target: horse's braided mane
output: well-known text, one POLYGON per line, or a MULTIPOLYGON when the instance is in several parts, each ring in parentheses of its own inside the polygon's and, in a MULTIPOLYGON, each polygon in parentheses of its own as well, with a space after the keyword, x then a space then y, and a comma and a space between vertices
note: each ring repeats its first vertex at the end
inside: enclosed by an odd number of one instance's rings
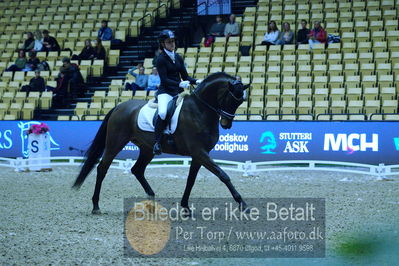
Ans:
POLYGON ((224 72, 216 72, 211 74, 204 79, 202 83, 197 86, 196 91, 198 91, 202 89, 211 82, 215 80, 220 78, 224 78, 228 80, 233 80, 236 78, 224 72))

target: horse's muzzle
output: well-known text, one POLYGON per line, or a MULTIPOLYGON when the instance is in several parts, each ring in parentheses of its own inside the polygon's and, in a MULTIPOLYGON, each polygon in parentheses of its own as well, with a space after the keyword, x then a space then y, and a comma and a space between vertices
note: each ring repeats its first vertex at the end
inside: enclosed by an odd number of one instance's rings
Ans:
POLYGON ((232 126, 232 121, 234 121, 229 119, 223 118, 220 120, 220 124, 223 129, 230 129, 232 126))

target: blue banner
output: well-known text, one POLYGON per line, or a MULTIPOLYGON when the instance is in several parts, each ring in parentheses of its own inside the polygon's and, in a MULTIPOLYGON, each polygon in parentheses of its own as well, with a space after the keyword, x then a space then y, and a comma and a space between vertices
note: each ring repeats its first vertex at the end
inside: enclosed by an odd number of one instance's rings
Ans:
MULTIPOLYGON (((374 164, 399 164, 399 123, 394 122, 289 122, 235 121, 231 130, 220 129, 219 141, 211 153, 211 158, 236 161, 251 161, 255 162, 285 160, 315 160, 338 161, 374 164)), ((101 121, 44 121, 50 128, 51 156, 82 156, 90 144, 100 126, 101 121)), ((0 121, 0 157, 26 157, 28 153, 28 144, 26 132, 32 124, 39 123, 38 121, 0 121)), ((135 160, 138 155, 138 148, 130 143, 118 154, 117 158, 122 159, 130 158, 135 160)), ((175 157, 176 155, 165 155, 160 157, 175 157)))
POLYGON ((231 0, 197 0, 197 14, 200 15, 227 15, 231 14, 231 0))

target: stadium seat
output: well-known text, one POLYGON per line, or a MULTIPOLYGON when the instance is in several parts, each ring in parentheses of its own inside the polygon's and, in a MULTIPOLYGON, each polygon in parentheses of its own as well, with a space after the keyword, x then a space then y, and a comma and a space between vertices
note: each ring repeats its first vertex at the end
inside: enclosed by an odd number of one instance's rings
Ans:
POLYGON ((146 99, 147 95, 147 91, 144 91, 139 90, 135 91, 135 93, 133 97, 133 99, 144 100, 146 99))
POLYGON ((22 119, 25 120, 31 120, 33 117, 33 113, 35 108, 35 104, 33 103, 27 102, 23 104, 22 113, 22 119))
POLYGON ((105 102, 103 105, 102 110, 101 108, 100 112, 102 115, 106 115, 111 109, 115 107, 115 102, 105 102))
POLYGON ((261 115, 263 113, 264 105, 263 101, 251 101, 248 109, 248 113, 252 115, 257 114, 261 115))
POLYGON ((74 110, 74 114, 78 116, 80 119, 81 121, 82 116, 87 114, 86 113, 88 108, 88 103, 86 102, 78 102, 76 105, 75 109, 74 110))
POLYGON ((333 114, 335 115, 331 115, 331 120, 334 121, 344 121, 348 120, 348 115, 342 114, 333 114))
POLYGON ((384 115, 384 120, 389 121, 399 121, 399 115, 395 114, 387 114, 389 115, 384 115))
POLYGON ((358 115, 349 115, 349 120, 354 121, 362 121, 366 120, 366 116, 364 115, 360 115, 360 114, 358 115))
POLYGON ((110 90, 114 91, 118 91, 122 89, 123 84, 123 80, 115 79, 114 78, 111 82, 111 83, 109 87, 110 90))
POLYGON ((364 88, 363 96, 365 100, 375 100, 379 98, 379 91, 378 87, 368 87, 364 88))
POLYGON ((315 115, 316 119, 322 121, 329 121, 331 119, 331 115, 327 114, 319 114, 315 115))
POLYGON ((300 101, 310 101, 312 96, 312 89, 308 88, 300 88, 302 89, 298 89, 297 96, 297 100, 300 101))
POLYGON ((89 115, 99 115, 100 111, 102 107, 102 103, 100 102, 92 102, 89 107, 86 114, 89 115))
POLYGON ((280 102, 278 101, 268 101, 266 104, 265 108, 264 112, 265 110, 265 116, 271 114, 278 114, 280 107, 280 102))
POLYGON ((364 113, 368 114, 379 113, 380 113, 381 105, 380 101, 378 100, 366 100, 365 103, 364 109, 364 113))
POLYGON ((397 113, 398 111, 398 101, 396 100, 383 100, 381 109, 382 113, 397 113))
POLYGON ((396 89, 395 87, 381 87, 380 90, 380 96, 381 100, 392 100, 396 99, 397 96, 396 89))
POLYGON ((279 101, 280 99, 280 94, 281 96, 280 89, 267 89, 265 93, 265 98, 266 102, 273 101, 279 101))
POLYGON ((352 114, 361 113, 363 109, 363 101, 361 100, 349 100, 347 108, 347 112, 352 114))

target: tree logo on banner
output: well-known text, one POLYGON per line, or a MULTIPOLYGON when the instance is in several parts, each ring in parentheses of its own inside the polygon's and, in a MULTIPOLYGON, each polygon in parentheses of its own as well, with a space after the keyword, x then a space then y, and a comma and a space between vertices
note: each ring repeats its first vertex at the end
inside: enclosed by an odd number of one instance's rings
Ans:
POLYGON ((266 144, 260 147, 260 149, 264 150, 260 153, 265 154, 275 154, 275 152, 273 151, 277 146, 277 144, 274 135, 271 131, 267 131, 263 132, 260 138, 260 140, 259 142, 264 144, 266 144))

